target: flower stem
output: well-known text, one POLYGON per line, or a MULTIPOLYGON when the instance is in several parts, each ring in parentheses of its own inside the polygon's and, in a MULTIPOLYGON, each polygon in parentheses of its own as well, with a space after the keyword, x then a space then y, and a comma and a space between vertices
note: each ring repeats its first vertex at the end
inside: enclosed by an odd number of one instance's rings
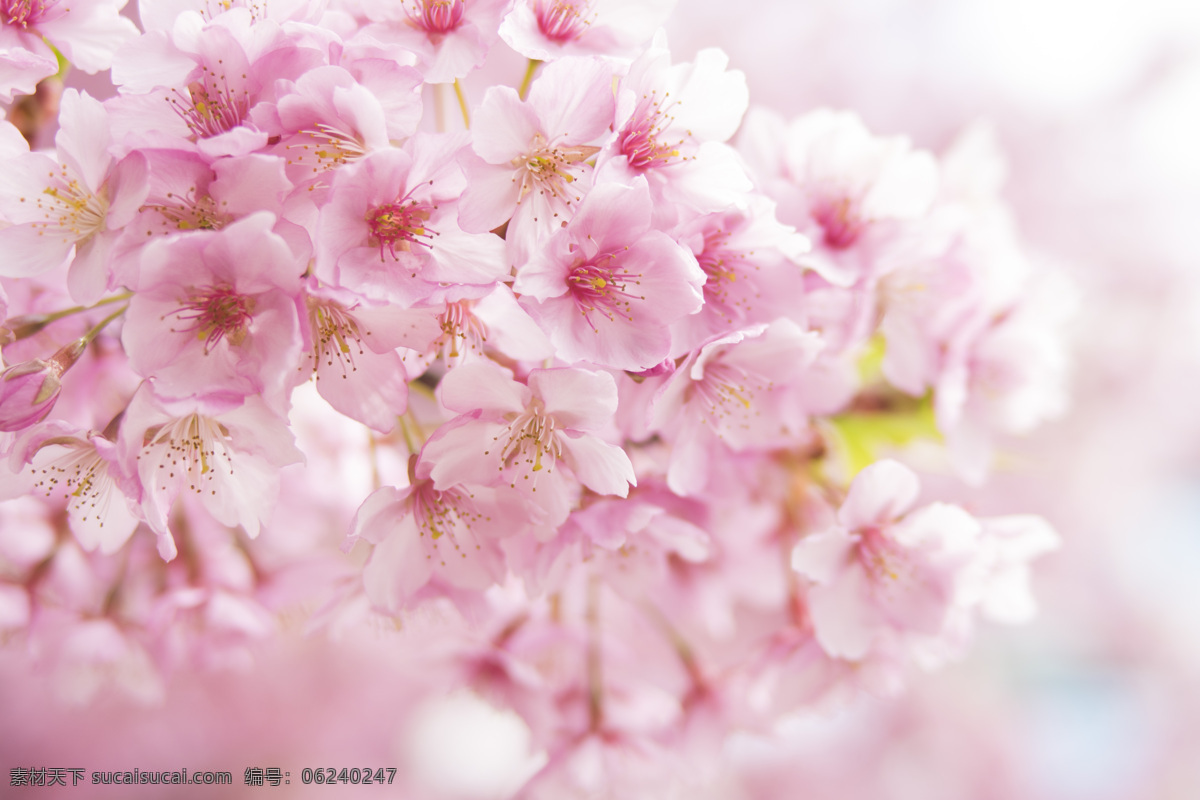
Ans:
POLYGON ((90 306, 77 306, 45 314, 28 314, 13 318, 6 322, 4 326, 11 330, 14 340, 20 340, 33 336, 52 323, 65 317, 94 310, 103 306, 127 300, 133 296, 133 292, 125 292, 102 300, 90 306))
POLYGON ((85 345, 89 343, 109 324, 116 319, 124 314, 129 306, 125 305, 102 320, 82 337, 80 341, 85 345))
POLYGON ((456 96, 462 115, 464 123, 464 127, 470 129, 470 120, 468 108, 463 90, 460 81, 456 78, 453 85, 456 96))
POLYGON ((587 594, 587 603, 586 618, 588 629, 586 664, 588 691, 588 708, 589 728, 593 733, 600 730, 604 722, 602 666, 599 637, 599 578, 594 575, 589 578, 587 594))
POLYGON ((524 75, 518 89, 519 98, 524 100, 528 93, 532 80, 537 69, 542 62, 536 59, 530 58, 524 75))

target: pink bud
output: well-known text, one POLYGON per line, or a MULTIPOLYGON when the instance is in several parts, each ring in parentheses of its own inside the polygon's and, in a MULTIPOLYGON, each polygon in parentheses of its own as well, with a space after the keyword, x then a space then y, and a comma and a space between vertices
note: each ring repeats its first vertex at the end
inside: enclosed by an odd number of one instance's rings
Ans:
POLYGON ((61 376, 79 358, 87 344, 81 339, 63 347, 48 360, 36 359, 12 366, 0 373, 0 431, 10 432, 24 429, 44 419, 52 409, 61 391, 61 376))

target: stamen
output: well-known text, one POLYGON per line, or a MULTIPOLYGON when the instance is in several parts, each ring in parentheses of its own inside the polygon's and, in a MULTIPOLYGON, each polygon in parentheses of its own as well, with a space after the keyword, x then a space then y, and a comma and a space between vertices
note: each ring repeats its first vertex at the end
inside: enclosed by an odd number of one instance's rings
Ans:
POLYGON ((140 459, 144 457, 154 460, 156 469, 166 471, 168 479, 174 479, 177 475, 189 478, 188 489, 200 495, 206 487, 213 496, 217 490, 210 485, 217 473, 224 472, 227 478, 234 475, 230 431, 218 421, 194 413, 147 432, 140 459))
POLYGON ((735 292, 735 286, 740 278, 745 284, 751 271, 759 271, 761 267, 748 261, 755 251, 741 252, 729 249, 730 234, 721 228, 704 232, 704 247, 696 259, 707 277, 704 286, 705 306, 717 312, 724 319, 730 322, 743 319, 750 306, 747 300, 748 292, 735 292))
POLYGON ((591 315, 596 312, 610 321, 615 321, 618 316, 632 322, 634 318, 632 312, 632 301, 645 300, 644 296, 630 292, 628 287, 640 285, 641 274, 628 273, 622 266, 614 264, 615 256, 611 254, 604 254, 588 262, 576 265, 567 277, 568 286, 577 307, 594 331, 599 332, 591 315))
POLYGON ((458 28, 462 21, 465 8, 465 0, 415 0, 411 9, 406 0, 403 7, 411 23, 434 35, 444 35, 458 28))
POLYGON ((45 21, 58 4, 59 0, 0 0, 0 16, 6 24, 26 29, 30 26, 35 26, 39 23, 45 21))
POLYGON ((68 508, 76 509, 85 523, 93 513, 99 516, 101 528, 116 487, 114 480, 109 474, 109 463, 101 457, 91 443, 69 437, 48 439, 42 446, 64 445, 67 451, 42 466, 33 470, 33 474, 38 477, 34 487, 45 491, 47 498, 61 490, 68 503, 68 508))
POLYGON ((334 302, 317 300, 311 297, 306 298, 313 335, 313 346, 310 354, 313 372, 317 372, 321 361, 332 367, 336 361, 341 367, 343 380, 358 369, 355 363, 355 351, 360 356, 364 355, 363 335, 371 335, 369 331, 361 332, 357 320, 342 306, 334 302))
MULTIPOLYGON (((519 472, 524 471, 521 480, 528 480, 534 475, 533 491, 536 491, 536 474, 544 469, 547 474, 552 474, 554 466, 564 453, 559 441, 556 420, 545 412, 540 400, 535 398, 531 405, 513 419, 503 431, 495 437, 494 441, 503 441, 500 454, 500 471, 511 468, 519 472)), ((514 475, 509 488, 516 488, 516 475, 514 475)), ((489 456, 490 449, 483 452, 489 456)))
POLYGON ((175 316, 179 319, 193 322, 190 326, 178 329, 172 328, 172 332, 185 332, 196 331, 197 337, 205 342, 204 353, 208 354, 226 336, 232 345, 237 346, 243 343, 248 334, 247 326, 252 316, 256 302, 253 297, 239 294, 229 285, 218 285, 192 289, 180 308, 162 317, 175 316))
POLYGON ((561 43, 577 39, 585 33, 597 16, 594 12, 588 17, 591 0, 534 0, 534 11, 540 31, 549 39, 561 43))
MULTIPOLYGON (((216 200, 208 195, 197 195, 196 186, 188 187, 187 193, 183 195, 167 192, 166 197, 171 204, 148 204, 139 209, 155 211, 163 218, 162 227, 184 231, 191 230, 214 230, 222 228, 231 219, 222 209, 227 203, 222 202, 219 208, 216 200)), ((153 235, 154 231, 147 231, 148 235, 153 235)))
POLYGON ((568 190, 569 186, 582 175, 585 162, 599 151, 598 147, 578 145, 550 145, 541 133, 537 133, 534 137, 532 150, 512 160, 512 165, 518 169, 518 176, 513 178, 520 181, 519 203, 534 191, 569 208, 572 203, 580 201, 582 196, 568 190))
POLYGON ((439 234, 425 225, 437 207, 411 198, 411 190, 407 195, 392 202, 382 204, 368 210, 366 217, 371 237, 379 244, 381 261, 384 261, 385 248, 394 260, 400 260, 395 251, 410 252, 414 244, 431 249, 433 240, 439 234))
POLYGON ((833 250, 842 250, 854 245, 866 223, 859 218, 850 198, 842 197, 832 201, 819 202, 812 215, 822 229, 824 244, 833 250))
MULTIPOLYGON (((238 93, 231 89, 224 73, 219 74, 203 64, 201 80, 192 82, 187 88, 187 97, 175 89, 166 99, 197 138, 206 138, 230 131, 242 124, 249 112, 250 102, 248 90, 243 89, 238 93)), ((245 80, 247 76, 243 74, 241 78, 245 80)))
MULTIPOLYGON (((39 196, 33 198, 33 203, 43 214, 43 221, 32 223, 32 227, 38 230, 39 234, 61 235, 63 243, 80 242, 105 229, 108 204, 106 188, 102 187, 98 193, 93 194, 67 166, 60 164, 58 171, 48 173, 49 184, 39 196)), ((23 196, 19 202, 29 202, 23 196)))
POLYGON ((437 317, 443 334, 434 344, 435 349, 443 351, 447 360, 460 358, 463 350, 482 352, 483 344, 487 338, 487 326, 475 316, 472 310, 473 301, 467 299, 448 303, 445 310, 437 317))
POLYGON ((750 416, 759 416, 753 405, 756 395, 760 392, 773 390, 773 383, 751 374, 740 367, 721 362, 719 355, 704 365, 703 377, 691 383, 687 391, 688 400, 698 402, 701 410, 712 424, 713 431, 721 438, 727 425, 737 421, 741 429, 749 429, 750 416))
POLYGON ((315 124, 313 129, 305 129, 298 131, 298 135, 306 135, 311 139, 316 140, 317 144, 299 143, 288 144, 286 148, 290 151, 297 151, 288 159, 287 164, 306 164, 316 162, 312 167, 312 172, 317 173, 338 167, 358 159, 367 154, 367 148, 364 140, 353 133, 323 122, 315 124))
POLYGON ((666 166, 674 159, 682 159, 680 148, 687 138, 674 142, 661 142, 660 138, 665 130, 674 121, 674 117, 667 112, 674 102, 663 107, 662 103, 668 100, 669 92, 659 99, 656 90, 642 97, 629 121, 622 130, 619 139, 621 153, 626 156, 630 167, 639 171, 666 166))

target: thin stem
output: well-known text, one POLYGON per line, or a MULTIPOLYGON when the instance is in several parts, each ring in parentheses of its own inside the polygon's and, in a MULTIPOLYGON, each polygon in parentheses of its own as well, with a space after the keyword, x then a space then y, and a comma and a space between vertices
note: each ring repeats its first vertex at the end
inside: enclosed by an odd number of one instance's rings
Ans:
POLYGON ((599 637, 599 577, 592 575, 589 580, 588 586, 586 619, 588 626, 588 636, 586 661, 588 688, 589 727, 592 732, 599 731, 603 724, 603 691, 602 666, 599 637))
POLYGON ((87 312, 108 305, 127 300, 133 296, 133 292, 126 292, 101 300, 90 306, 76 306, 45 314, 28 314, 13 318, 7 321, 5 326, 11 330, 15 340, 27 338, 39 332, 47 326, 58 320, 72 315, 87 312))
POLYGON ((693 648, 663 613, 647 599, 640 603, 641 610, 656 625, 671 644, 693 684, 697 688, 704 687, 705 683, 703 674, 693 648))
POLYGON ((419 453, 424 442, 425 436, 420 425, 410 412, 406 412, 398 418, 400 430, 405 442, 405 444, 410 454, 414 455, 419 453))
POLYGON ((434 390, 420 380, 414 380, 409 382, 408 386, 410 390, 416 392, 432 402, 437 403, 437 398, 434 390))
MULTIPOLYGON (((370 458, 372 485, 373 490, 381 489, 382 481, 379 465, 378 452, 378 442, 373 432, 368 432, 368 447, 370 458)), ((403 430, 403 420, 401 417, 400 423, 403 430)), ((407 432, 405 432, 405 437, 407 442, 407 432)))
POLYGON ((92 341, 106 326, 116 319, 124 314, 128 308, 127 304, 105 318, 84 335, 81 339, 82 343, 86 345, 92 341))
POLYGON ((518 89, 519 98, 524 100, 528 93, 533 78, 541 61, 531 58, 528 61, 527 67, 518 89))
POLYGON ((440 133, 446 131, 445 109, 444 84, 432 84, 432 91, 436 129, 440 133))
POLYGON ((460 81, 456 78, 453 83, 454 89, 462 115, 464 123, 464 127, 470 129, 470 120, 468 108, 463 90, 460 81))

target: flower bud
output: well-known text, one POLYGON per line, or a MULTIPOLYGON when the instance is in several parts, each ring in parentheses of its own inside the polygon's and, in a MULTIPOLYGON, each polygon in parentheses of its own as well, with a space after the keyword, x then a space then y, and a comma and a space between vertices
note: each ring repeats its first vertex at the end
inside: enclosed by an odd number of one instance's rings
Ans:
POLYGON ((57 400, 61 390, 61 376, 79 358, 87 344, 81 339, 63 347, 48 360, 36 359, 12 366, 0 373, 0 431, 10 432, 24 429, 42 420, 49 414, 57 400))

